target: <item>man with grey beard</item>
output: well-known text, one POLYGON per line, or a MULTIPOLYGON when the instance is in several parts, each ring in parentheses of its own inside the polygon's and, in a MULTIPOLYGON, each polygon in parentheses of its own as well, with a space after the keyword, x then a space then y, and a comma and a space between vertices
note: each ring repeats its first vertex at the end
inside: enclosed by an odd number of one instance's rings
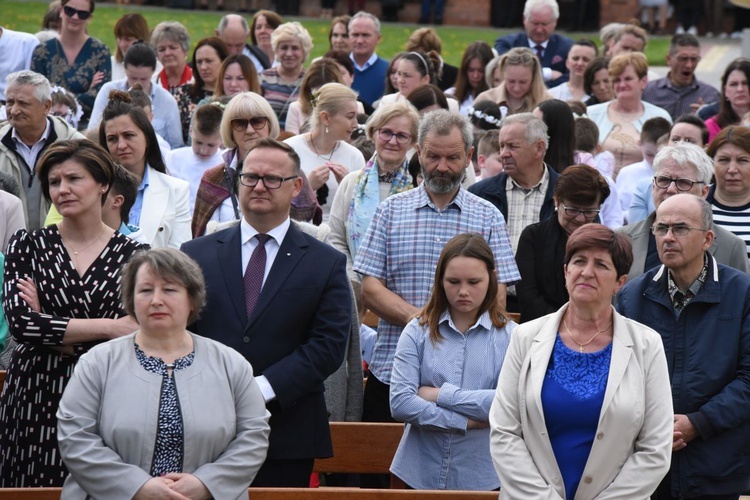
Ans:
POLYGON ((363 299, 367 307, 379 316, 378 335, 369 367, 370 372, 364 398, 363 421, 380 422, 392 421, 389 403, 389 387, 394 356, 400 333, 412 317, 427 303, 432 287, 439 256, 446 242, 460 233, 477 233, 482 235, 493 249, 499 287, 498 299, 504 306, 507 287, 520 279, 502 214, 490 203, 468 192, 460 186, 472 154, 472 126, 465 117, 441 109, 424 115, 419 128, 417 146, 424 182, 415 189, 389 197, 379 205, 356 256, 353 270, 362 275, 363 299))

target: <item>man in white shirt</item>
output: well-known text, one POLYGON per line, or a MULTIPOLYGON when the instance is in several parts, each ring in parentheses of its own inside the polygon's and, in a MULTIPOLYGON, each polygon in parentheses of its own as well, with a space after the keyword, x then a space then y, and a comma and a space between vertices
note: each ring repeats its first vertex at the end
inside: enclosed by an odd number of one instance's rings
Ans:
POLYGON ((0 26, 0 54, 3 54, 0 58, 0 101, 5 102, 6 77, 10 74, 18 71, 30 69, 30 64, 33 51, 40 42, 37 37, 32 34, 10 30, 0 26))

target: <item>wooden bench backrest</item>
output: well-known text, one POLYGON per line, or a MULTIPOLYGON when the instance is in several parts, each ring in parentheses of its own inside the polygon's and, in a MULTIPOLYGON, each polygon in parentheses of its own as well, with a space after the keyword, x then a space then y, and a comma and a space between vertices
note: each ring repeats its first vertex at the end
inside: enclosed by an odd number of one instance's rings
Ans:
POLYGON ((314 471, 325 473, 361 473, 388 474, 393 457, 403 434, 404 425, 399 423, 331 422, 330 427, 334 454, 333 458, 317 459, 314 465, 314 471))
MULTIPOLYGON (((399 490, 387 490, 344 488, 325 488, 313 489, 291 488, 252 488, 248 490, 249 500, 390 500, 426 500, 430 499, 473 500, 484 500, 495 499, 499 496, 497 492, 443 491, 399 490)), ((0 488, 0 500, 59 500, 61 495, 61 488, 0 488)))

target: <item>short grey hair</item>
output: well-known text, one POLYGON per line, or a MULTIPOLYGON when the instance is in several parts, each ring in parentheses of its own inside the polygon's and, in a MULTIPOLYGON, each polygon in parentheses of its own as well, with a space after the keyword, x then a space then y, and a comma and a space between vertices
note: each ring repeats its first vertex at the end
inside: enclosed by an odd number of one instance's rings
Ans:
POLYGON ((45 76, 30 70, 23 70, 9 74, 6 78, 6 91, 12 87, 29 86, 34 86, 34 95, 40 104, 44 104, 51 101, 51 86, 49 81, 45 76))
POLYGON ((702 225, 704 229, 711 229, 713 226, 713 213, 711 204, 704 198, 695 196, 697 199, 700 206, 701 211, 701 215, 702 225))
POLYGON ((218 35, 221 36, 226 28, 229 26, 230 22, 237 20, 247 36, 250 34, 250 28, 246 19, 242 16, 237 14, 228 14, 222 17, 217 28, 218 35))
POLYGON ((184 52, 188 52, 190 45, 190 36, 188 30, 182 23, 175 21, 162 21, 154 29, 151 36, 151 45, 155 48, 163 41, 172 41, 180 44, 184 52))
POLYGON ((363 11, 359 11, 351 18, 349 22, 348 31, 351 31, 351 25, 355 20, 364 18, 368 19, 372 21, 375 27, 376 32, 379 34, 381 33, 381 27, 380 20, 374 15, 368 12, 363 11))
POLYGON ((460 130, 467 154, 473 145, 473 126, 465 116, 445 110, 439 109, 428 113, 423 116, 419 125, 418 134, 418 144, 420 151, 423 149, 425 139, 428 134, 435 134, 439 136, 447 136, 456 128, 460 130))
POLYGON ((559 6, 556 0, 527 0, 524 7, 523 16, 528 19, 533 11, 535 11, 548 6, 551 10, 555 20, 559 19, 559 6))
POLYGON ((517 123, 525 125, 525 140, 530 144, 534 143, 538 141, 543 141, 547 150, 549 143, 548 128, 544 121, 536 116, 532 113, 519 113, 517 114, 509 115, 504 118, 501 123, 501 128, 507 125, 517 123))
POLYGON ((706 185, 710 185, 714 170, 713 159, 700 147, 694 144, 685 142, 681 142, 671 146, 667 146, 661 149, 654 158, 653 165, 653 170, 656 175, 664 168, 666 160, 672 160, 682 167, 690 166, 696 171, 697 177, 696 181, 701 181, 706 185))

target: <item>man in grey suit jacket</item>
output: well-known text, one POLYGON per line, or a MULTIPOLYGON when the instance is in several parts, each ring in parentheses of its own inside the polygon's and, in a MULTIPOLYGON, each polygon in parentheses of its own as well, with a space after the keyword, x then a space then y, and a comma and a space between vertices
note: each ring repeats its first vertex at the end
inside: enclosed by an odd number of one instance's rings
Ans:
MULTIPOLYGON (((689 193, 705 198, 709 189, 709 185, 713 172, 713 160, 698 146, 685 142, 663 148, 654 158, 653 167, 655 174, 652 186, 652 196, 656 210, 665 199, 682 192, 689 193)), ((628 277, 628 281, 661 264, 656 248, 655 238, 651 231, 655 218, 655 211, 642 221, 618 229, 631 238, 633 249, 633 262, 628 277)), ((750 272, 745 243, 740 238, 719 226, 712 225, 715 237, 708 251, 720 263, 745 272, 750 272)))

